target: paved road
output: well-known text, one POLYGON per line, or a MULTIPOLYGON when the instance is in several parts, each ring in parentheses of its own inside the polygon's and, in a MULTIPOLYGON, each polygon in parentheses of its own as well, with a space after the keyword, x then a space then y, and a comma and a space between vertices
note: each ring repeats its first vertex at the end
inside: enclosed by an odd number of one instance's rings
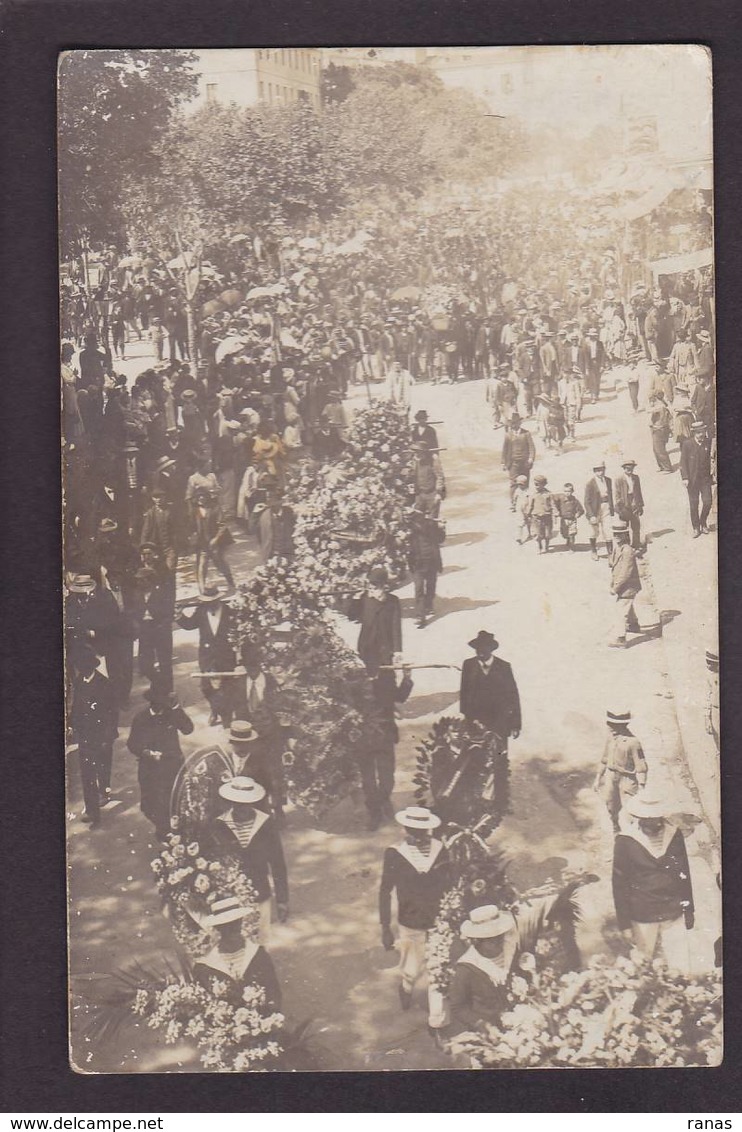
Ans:
MULTIPOLYGON (((512 663, 522 695, 524 723, 521 737, 511 745, 512 811, 494 838, 511 860, 511 876, 525 886, 573 868, 588 868, 603 878, 591 891, 582 943, 588 950, 602 947, 600 925, 612 912, 609 883, 612 842, 610 823, 591 787, 603 745, 605 708, 630 707, 650 764, 650 778, 669 785, 687 804, 712 808, 715 756, 708 746, 694 748, 691 768, 683 745, 684 725, 696 736, 704 684, 695 676, 678 713, 672 682, 674 673, 692 671, 714 621, 713 594, 687 594, 684 581, 713 563, 715 537, 691 541, 685 523, 685 497, 679 479, 654 473, 645 414, 631 415, 625 392, 608 389, 598 405, 587 408, 576 442, 561 455, 539 451, 538 465, 555 491, 570 479, 580 491, 597 454, 618 470, 617 457, 629 451, 639 463, 647 505, 645 523, 652 540, 645 565, 645 598, 640 618, 647 630, 624 651, 607 648, 611 608, 606 561, 593 562, 584 544, 579 554, 565 553, 556 537, 552 554, 538 557, 534 543, 518 547, 499 458, 502 434, 491 429, 481 382, 455 386, 417 387, 414 408, 425 406, 438 425, 449 488, 445 510, 448 532, 435 619, 424 631, 414 627, 411 585, 399 591, 404 611, 404 654, 412 661, 459 664, 469 653, 466 642, 481 628, 490 628, 500 640, 500 655, 512 663), (691 639, 695 646, 681 663, 677 656, 691 639)), ((292 1019, 314 1018, 320 1062, 327 1069, 439 1068, 449 1065, 427 1038, 422 992, 409 1013, 399 1012, 393 955, 380 947, 376 899, 381 854, 398 837, 391 825, 368 835, 359 795, 337 807, 319 830, 302 813, 290 813, 285 840, 292 885, 291 918, 275 930, 271 948, 285 989, 287 1011, 292 1019)), ((173 947, 150 880, 147 821, 139 814, 134 762, 119 741, 114 772, 115 807, 92 834, 78 820, 79 790, 73 757, 69 803, 72 974, 108 970, 136 954, 145 960, 173 947)), ((457 709, 458 673, 452 670, 418 672, 414 693, 402 709, 395 803, 410 801, 415 747, 437 715, 457 709)), ((77 1056, 82 1069, 104 1071, 197 1069, 188 1049, 161 1046, 156 1035, 129 1022, 109 1049, 77 1056)), ((688 841, 699 911, 692 939, 693 961, 699 969, 709 966, 720 919, 713 838, 705 821, 688 841)), ((197 724, 188 750, 214 739, 195 682, 185 678, 196 662, 193 635, 175 632, 176 679, 181 698, 197 724)), ((236 549, 243 563, 251 560, 249 545, 236 549)), ((342 633, 351 644, 356 630, 341 623, 342 633)), ((144 359, 126 363, 134 371, 147 363, 144 359)))

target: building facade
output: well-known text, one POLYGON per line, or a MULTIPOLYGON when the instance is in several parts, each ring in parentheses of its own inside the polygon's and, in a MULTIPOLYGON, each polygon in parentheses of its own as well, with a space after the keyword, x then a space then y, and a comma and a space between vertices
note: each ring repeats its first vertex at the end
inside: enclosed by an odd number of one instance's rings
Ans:
POLYGON ((194 111, 208 104, 236 105, 242 107, 260 105, 288 105, 304 98, 316 108, 320 108, 321 52, 314 48, 293 48, 273 48, 213 49, 197 51, 199 84, 198 95, 189 108, 194 111))

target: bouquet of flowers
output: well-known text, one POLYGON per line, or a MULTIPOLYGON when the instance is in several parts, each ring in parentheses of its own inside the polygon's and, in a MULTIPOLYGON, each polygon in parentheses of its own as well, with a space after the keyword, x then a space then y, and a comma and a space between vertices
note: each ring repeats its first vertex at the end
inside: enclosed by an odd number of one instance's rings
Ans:
POLYGON ((243 933, 251 939, 258 930, 259 916, 255 891, 235 860, 230 857, 210 859, 196 840, 187 843, 178 832, 168 835, 166 844, 151 864, 158 892, 162 899, 176 939, 192 957, 198 957, 206 953, 215 941, 213 935, 203 927, 203 920, 209 913, 212 903, 227 896, 235 896, 250 912, 243 922, 243 933))
POLYGON ((402 413, 389 402, 381 401, 357 412, 348 436, 345 462, 362 475, 375 473, 381 476, 387 489, 402 498, 406 497, 413 457, 411 449, 412 433, 406 414, 402 413))
POLYGON ((488 836, 499 824, 507 811, 509 799, 509 773, 508 758, 497 735, 476 722, 469 723, 458 717, 443 717, 435 723, 428 737, 417 749, 416 771, 413 777, 416 800, 423 805, 430 805, 444 822, 471 829, 487 817, 487 831, 480 825, 480 836, 488 836))
POLYGON ((452 1051, 468 1054, 475 1068, 575 1067, 589 1065, 614 1068, 703 1066, 720 1064, 722 1047, 720 976, 715 972, 696 977, 671 971, 633 951, 631 957, 594 957, 583 971, 560 972, 548 965, 534 982, 512 980, 512 1008, 502 1015, 500 1027, 483 1024, 477 1030, 459 1035, 452 1043, 452 1051))
POLYGON ((236 1007, 226 999, 227 984, 215 977, 209 990, 193 980, 184 979, 168 982, 161 988, 139 987, 133 1005, 134 1014, 144 1019, 149 1027, 164 1031, 165 1042, 170 1045, 182 1039, 194 1041, 200 1052, 200 1059, 204 1068, 223 1072, 238 1072, 276 1068, 283 1049, 281 1038, 285 1020, 281 1013, 268 1011, 264 991, 256 986, 247 986, 243 993, 243 1004, 236 1007))

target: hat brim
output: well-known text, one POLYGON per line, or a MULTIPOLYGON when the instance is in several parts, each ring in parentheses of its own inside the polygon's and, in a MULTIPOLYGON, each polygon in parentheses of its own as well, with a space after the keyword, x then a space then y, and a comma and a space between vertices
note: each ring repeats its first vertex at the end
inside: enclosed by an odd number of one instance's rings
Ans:
POLYGON ((214 915, 206 916, 201 922, 203 926, 209 928, 232 922, 244 920, 250 914, 250 910, 246 908, 239 908, 214 915))
POLYGON ((430 830, 437 829, 441 824, 441 819, 434 814, 431 813, 425 824, 420 824, 419 821, 411 821, 406 811, 400 811, 395 814, 395 821, 406 829, 421 830, 430 830))
POLYGON ((244 791, 234 791, 227 782, 219 788, 219 794, 223 799, 240 804, 246 804, 250 805, 262 801, 266 796, 266 790, 257 784, 255 790, 251 791, 249 798, 244 791))
POLYGON ((502 917, 493 924, 482 923, 478 924, 468 920, 463 923, 460 933, 463 938, 470 939, 489 939, 498 938, 516 930, 516 925, 513 918, 508 922, 507 917, 502 917))
POLYGON ((482 644, 487 644, 492 647, 493 651, 499 649, 499 642, 493 637, 491 638, 476 638, 469 641, 468 646, 473 649, 477 648, 482 644))

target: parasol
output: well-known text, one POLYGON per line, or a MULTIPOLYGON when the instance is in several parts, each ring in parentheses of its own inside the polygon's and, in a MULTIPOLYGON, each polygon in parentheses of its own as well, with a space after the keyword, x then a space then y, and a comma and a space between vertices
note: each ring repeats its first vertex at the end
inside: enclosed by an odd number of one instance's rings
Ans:
POLYGON ((252 288, 245 297, 248 300, 270 297, 283 294, 286 289, 284 283, 277 283, 272 285, 252 288))
POLYGON ((444 314, 436 314, 431 320, 431 326, 438 331, 445 331, 449 329, 450 322, 448 316, 444 314))
POLYGON ((118 268, 134 268, 142 265, 142 259, 138 256, 132 255, 123 258, 119 261, 118 268))
POLYGON ((232 245, 243 242, 250 241, 251 237, 248 235, 242 233, 238 233, 233 236, 229 239, 229 244, 232 245))
POLYGON ((410 299, 414 300, 419 298, 422 293, 422 289, 413 285, 406 285, 408 286, 403 286, 392 292, 391 297, 394 300, 399 300, 410 299))
POLYGON ((220 342, 217 346, 215 352, 215 359, 217 363, 221 362, 226 356, 235 354, 240 352, 248 343, 244 337, 236 335, 231 335, 220 342))
POLYGON ((201 313, 205 317, 209 317, 224 310, 224 306, 218 299, 213 299, 208 301, 203 305, 201 313))
POLYGON ((317 249, 321 247, 320 242, 318 239, 311 237, 305 237, 298 241, 298 247, 305 249, 317 249))
POLYGON ((219 297, 219 301, 228 307, 231 308, 238 306, 242 300, 242 292, 235 288, 230 288, 222 292, 219 297))
POLYGON ((183 253, 168 262, 167 267, 170 271, 177 270, 191 270, 194 266, 193 257, 186 253, 183 253))

